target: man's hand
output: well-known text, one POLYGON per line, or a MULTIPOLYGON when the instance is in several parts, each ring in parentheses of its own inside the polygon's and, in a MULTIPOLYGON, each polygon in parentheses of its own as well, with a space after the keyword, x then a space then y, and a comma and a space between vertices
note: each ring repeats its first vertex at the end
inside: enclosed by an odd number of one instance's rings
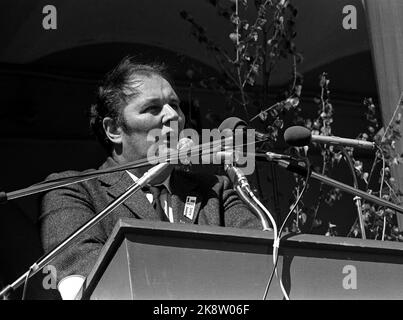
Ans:
POLYGON ((64 278, 60 281, 58 285, 58 289, 61 295, 63 300, 73 300, 75 299, 83 284, 86 278, 80 275, 71 275, 64 278))

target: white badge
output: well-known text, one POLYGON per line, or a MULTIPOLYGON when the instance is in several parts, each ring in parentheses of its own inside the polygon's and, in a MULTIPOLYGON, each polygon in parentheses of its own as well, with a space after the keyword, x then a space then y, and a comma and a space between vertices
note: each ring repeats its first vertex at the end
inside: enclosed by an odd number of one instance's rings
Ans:
POLYGON ((184 210, 184 216, 191 220, 193 219, 194 211, 195 211, 196 201, 197 198, 193 196, 187 196, 185 205, 184 210))

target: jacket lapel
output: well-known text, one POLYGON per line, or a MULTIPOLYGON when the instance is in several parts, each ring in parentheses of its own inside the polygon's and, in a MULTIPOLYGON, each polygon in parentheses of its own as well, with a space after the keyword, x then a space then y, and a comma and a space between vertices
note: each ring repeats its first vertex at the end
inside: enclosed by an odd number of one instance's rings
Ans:
MULTIPOLYGON (((150 220, 161 220, 157 214, 143 192, 142 191, 138 191, 132 195, 122 204, 125 206, 135 215, 139 218, 150 220)), ((121 171, 119 172, 111 173, 97 178, 107 187, 106 189, 107 193, 114 199, 118 198, 121 195, 131 186, 133 185, 133 181, 126 171, 121 171)), ((108 158, 104 165, 99 169, 104 169, 110 167, 116 166, 117 164, 112 158, 108 158)))
MULTIPOLYGON (((192 179, 190 175, 180 170, 176 169, 172 171, 170 182, 171 202, 175 222, 190 223, 194 224, 197 219, 203 199, 203 195, 199 189, 197 182, 192 179), (190 217, 185 216, 184 213, 187 197, 196 197, 196 202, 193 211, 193 215, 190 217)), ((138 191, 129 197, 123 204, 137 217, 149 220, 156 220, 160 221, 160 218, 142 191, 138 191)), ((134 182, 125 170, 104 175, 97 179, 106 186, 107 193, 114 199, 123 194, 134 182)), ((104 169, 118 165, 110 156, 105 163, 99 169, 104 169)))

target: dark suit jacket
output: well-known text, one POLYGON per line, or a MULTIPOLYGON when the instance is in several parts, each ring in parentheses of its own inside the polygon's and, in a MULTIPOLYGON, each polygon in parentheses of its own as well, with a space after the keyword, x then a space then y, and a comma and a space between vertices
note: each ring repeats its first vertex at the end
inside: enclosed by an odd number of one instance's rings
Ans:
MULTIPOLYGON (((232 187, 228 178, 224 176, 206 175, 197 174, 175 169, 171 175, 170 185, 172 194, 171 201, 175 223, 192 223, 202 225, 227 226, 231 227, 261 229, 262 227, 260 222, 241 201, 232 187), (183 215, 185 203, 187 196, 193 196, 197 198, 194 216, 192 221, 183 215)), ((42 200, 40 222, 42 243, 46 252, 53 248, 78 228, 102 210, 111 202, 125 191, 133 182, 127 172, 122 171, 105 175, 94 179, 53 190, 45 194, 42 200)), ((68 249, 51 263, 56 267, 58 281, 71 274, 88 275, 96 261, 102 247, 105 243, 118 219, 124 217, 152 220, 161 220, 147 199, 144 193, 139 191, 132 196, 99 223, 85 233, 73 247, 68 249)), ((66 177, 78 173, 73 171, 69 171, 50 175, 48 179, 66 177)), ((116 165, 113 159, 109 158, 100 168, 102 169, 116 165)))

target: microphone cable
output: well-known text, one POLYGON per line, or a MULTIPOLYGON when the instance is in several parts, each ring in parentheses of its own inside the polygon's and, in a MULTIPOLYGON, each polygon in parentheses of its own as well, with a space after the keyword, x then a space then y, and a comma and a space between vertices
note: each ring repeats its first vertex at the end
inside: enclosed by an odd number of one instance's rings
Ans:
MULTIPOLYGON (((290 300, 281 280, 278 276, 276 268, 277 264, 276 262, 278 255, 278 248, 279 244, 278 239, 279 239, 278 232, 278 228, 274 218, 269 211, 260 201, 254 194, 249 185, 243 173, 240 173, 241 179, 237 173, 236 167, 231 166, 230 165, 228 169, 235 173, 232 179, 230 176, 230 180, 236 180, 233 182, 236 186, 235 189, 240 197, 244 201, 251 206, 256 209, 256 204, 258 207, 258 214, 262 220, 262 216, 259 212, 259 209, 263 211, 272 223, 274 236, 272 256, 273 258, 273 271, 276 275, 279 280, 280 287, 286 300, 290 300), (251 202, 248 197, 253 200, 251 202)), ((263 224, 263 231, 267 231, 269 230, 266 226, 266 219, 263 218, 262 222, 263 224)), ((227 174, 229 172, 227 169, 227 174)))
MULTIPOLYGON (((281 226, 279 230, 277 238, 272 241, 274 241, 273 245, 276 250, 277 248, 276 256, 274 260, 274 266, 271 273, 268 281, 263 295, 262 300, 266 300, 267 296, 274 274, 278 277, 277 273, 277 269, 278 259, 279 255, 277 255, 280 244, 281 239, 281 235, 286 224, 291 215, 300 201, 302 197, 306 190, 311 173, 311 168, 310 163, 308 158, 304 158, 303 161, 305 161, 307 168, 307 173, 304 185, 301 192, 297 198, 294 204, 291 208, 281 226)), ((281 278, 279 278, 280 284, 281 289, 286 300, 289 300, 287 293, 284 295, 285 290, 282 285, 281 278)), ((274 253, 273 256, 274 259, 274 253)))
MULTIPOLYGON (((273 217, 267 209, 258 199, 252 192, 250 195, 253 200, 257 203, 260 209, 264 211, 269 218, 273 226, 273 232, 274 236, 273 245, 273 249, 272 253, 273 259, 273 265, 272 274, 275 273, 277 277, 278 277, 277 269, 278 251, 279 245, 279 241, 276 240, 279 239, 278 232, 278 228, 276 223, 273 217)), ((281 290, 286 300, 289 300, 289 297, 283 285, 281 278, 278 278, 281 290)))

